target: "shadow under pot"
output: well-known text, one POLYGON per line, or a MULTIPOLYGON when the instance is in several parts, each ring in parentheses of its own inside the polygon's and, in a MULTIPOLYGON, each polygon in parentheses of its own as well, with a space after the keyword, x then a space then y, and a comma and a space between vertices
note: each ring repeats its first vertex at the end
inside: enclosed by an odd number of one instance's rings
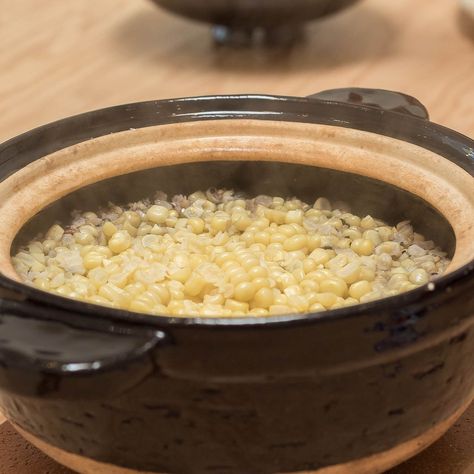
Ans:
POLYGON ((198 473, 265 474, 309 472, 323 474, 381 473, 422 450, 442 435, 471 402, 473 396, 474 232, 473 141, 428 121, 425 108, 412 98, 392 92, 353 89, 326 92, 309 98, 262 96, 205 97, 140 103, 101 110, 55 122, 13 139, 0 147, 0 408, 23 436, 58 461, 80 473, 198 473), (68 299, 22 284, 11 263, 11 253, 55 222, 66 222, 72 210, 95 210, 111 201, 121 204, 145 198, 157 191, 183 194, 210 187, 228 187, 250 194, 294 196, 311 203, 318 195, 349 202, 355 214, 372 214, 391 224, 405 220, 450 253, 451 263, 446 274, 427 285, 399 295, 349 307, 319 312, 264 317, 210 318, 151 316, 68 299))

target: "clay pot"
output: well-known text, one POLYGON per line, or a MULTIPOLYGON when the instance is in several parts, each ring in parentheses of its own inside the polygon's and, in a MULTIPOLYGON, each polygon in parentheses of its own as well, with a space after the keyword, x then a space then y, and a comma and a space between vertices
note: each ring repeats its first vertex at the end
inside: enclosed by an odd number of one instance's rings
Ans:
POLYGON ((0 147, 0 408, 25 437, 62 463, 82 473, 176 473, 263 474, 309 472, 321 474, 379 473, 410 457, 442 435, 469 404, 473 398, 474 304, 474 143, 466 137, 430 122, 424 107, 417 100, 393 92, 352 89, 325 92, 309 98, 250 96, 205 97, 147 102, 104 109, 56 122, 14 138, 0 147), (111 200, 119 203, 139 199, 160 189, 170 193, 184 193, 211 186, 227 186, 257 194, 294 195, 309 201, 321 195, 350 202, 355 213, 369 213, 393 223, 405 219, 450 252, 453 260, 446 275, 423 287, 391 298, 326 312, 257 318, 178 318, 149 316, 73 301, 21 284, 10 263, 10 251, 74 209, 93 209, 111 200))

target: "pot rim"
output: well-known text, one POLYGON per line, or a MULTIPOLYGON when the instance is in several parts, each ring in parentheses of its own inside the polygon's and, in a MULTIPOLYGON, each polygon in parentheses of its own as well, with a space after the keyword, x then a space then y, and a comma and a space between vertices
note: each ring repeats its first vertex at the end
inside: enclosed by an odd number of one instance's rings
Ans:
MULTIPOLYGON (((474 140, 455 131, 424 119, 396 111, 380 109, 373 106, 345 103, 334 100, 260 94, 241 94, 237 95, 212 95, 148 101, 120 105, 95 110, 61 119, 38 127, 17 136, 0 145, 0 166, 12 159, 8 152, 29 139, 34 139, 50 131, 55 132, 55 146, 61 145, 51 150, 41 152, 30 161, 34 161, 49 153, 94 138, 128 129, 182 122, 227 119, 277 120, 331 125, 370 132, 408 142, 436 152, 474 176, 474 140), (57 132, 64 126, 82 123, 88 124, 92 134, 72 138, 72 142, 60 143, 57 132), (118 120, 121 113, 125 113, 126 123, 108 123, 111 130, 98 130, 97 126, 104 125, 99 118, 109 115, 118 120), (134 114, 141 111, 146 112, 149 107, 154 113, 153 119, 144 125, 134 114), (348 114, 350 120, 338 118, 338 111, 348 114), (412 137, 403 132, 403 128, 411 130, 412 137), (3 152, 7 155, 6 159, 1 159, 3 152), (398 124, 396 130, 390 122, 398 124), (367 122, 368 117, 372 119, 372 124, 367 122), (318 112, 317 107, 324 109, 318 112)), ((67 310, 88 317, 98 317, 136 324, 171 327, 175 326, 236 327, 269 326, 321 322, 355 317, 361 314, 376 314, 381 311, 414 305, 422 305, 438 293, 452 290, 453 285, 460 286, 474 278, 474 258, 459 268, 422 287, 398 295, 348 307, 309 313, 300 313, 263 317, 246 316, 214 318, 155 316, 92 304, 55 295, 13 280, 0 273, 0 296, 3 288, 16 300, 25 300, 67 310)))

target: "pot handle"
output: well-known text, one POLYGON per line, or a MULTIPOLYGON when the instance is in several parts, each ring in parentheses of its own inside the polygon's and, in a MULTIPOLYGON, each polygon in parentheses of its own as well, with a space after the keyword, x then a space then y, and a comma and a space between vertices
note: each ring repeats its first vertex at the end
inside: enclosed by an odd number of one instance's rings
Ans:
POLYGON ((308 98, 326 101, 345 103, 375 108, 409 115, 427 120, 429 120, 429 115, 425 106, 414 97, 398 92, 380 89, 356 88, 341 88, 326 90, 308 96, 308 98))
POLYGON ((27 301, 15 301, 0 298, 0 390, 22 395, 46 398, 76 399, 81 398, 92 399, 100 397, 118 395, 129 390, 138 384, 156 369, 151 353, 156 346, 165 342, 167 338, 163 332, 135 326, 118 325, 101 317, 85 320, 86 316, 76 316, 56 308, 33 304, 27 301))

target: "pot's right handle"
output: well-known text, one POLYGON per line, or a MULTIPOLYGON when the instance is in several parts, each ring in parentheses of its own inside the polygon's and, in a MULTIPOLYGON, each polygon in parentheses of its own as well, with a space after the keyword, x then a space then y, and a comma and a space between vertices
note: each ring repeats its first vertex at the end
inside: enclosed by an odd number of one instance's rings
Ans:
POLYGON ((359 105, 397 112, 428 120, 429 116, 427 109, 420 101, 413 97, 403 93, 380 89, 358 88, 341 88, 322 91, 307 97, 321 100, 359 105))

